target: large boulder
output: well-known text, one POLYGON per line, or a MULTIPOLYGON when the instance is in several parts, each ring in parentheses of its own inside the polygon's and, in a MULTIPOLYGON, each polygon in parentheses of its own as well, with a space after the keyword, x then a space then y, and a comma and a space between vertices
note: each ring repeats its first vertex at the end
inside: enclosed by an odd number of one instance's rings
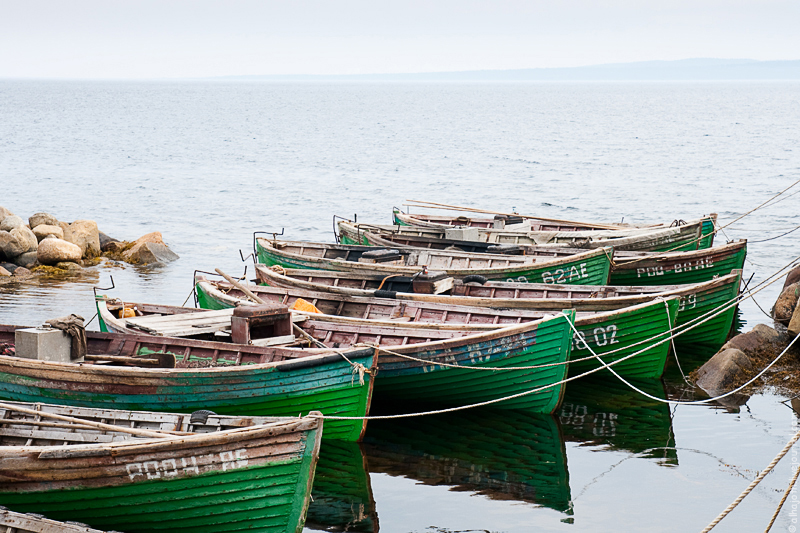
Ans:
POLYGON ((37 213, 29 217, 29 227, 32 229, 40 225, 58 226, 59 222, 56 217, 50 214, 41 212, 43 213, 37 213))
POLYGON ((38 257, 38 250, 21 254, 15 258, 15 263, 20 266, 26 268, 31 269, 36 265, 38 257))
POLYGON ((79 247, 82 252, 82 257, 96 257, 101 254, 99 238, 99 231, 96 222, 91 220, 79 220, 70 224, 71 236, 71 242, 79 247))
POLYGON ((11 260, 24 253, 36 250, 38 242, 33 232, 23 225, 21 225, 9 231, 0 231, 0 249, 5 257, 11 260))
POLYGON ((784 285, 784 289, 790 285, 795 283, 800 282, 800 264, 791 270, 787 275, 784 285))
POLYGON ((37 256, 39 263, 47 265, 54 265, 63 261, 75 262, 80 261, 82 254, 80 247, 76 245, 63 240, 52 237, 48 237, 41 242, 38 247, 37 256))
POLYGON ((15 214, 3 206, 2 206, 0 206, 0 222, 8 216, 11 216, 15 214))
POLYGON ((166 245, 158 243, 150 243, 148 242, 137 248, 135 252, 130 256, 129 261, 135 264, 167 263, 178 259, 180 257, 170 250, 166 245))
POLYGON ((777 322, 787 325, 790 321, 800 295, 800 282, 796 282, 785 287, 778 298, 773 308, 773 319, 777 322))
POLYGON ((745 353, 735 348, 721 350, 702 366, 698 369, 697 374, 696 384, 712 396, 716 396, 729 391, 744 383, 754 370, 753 364, 745 353))
POLYGON ((735 349, 745 353, 751 361, 771 361, 784 349, 788 342, 788 340, 785 335, 768 326, 763 324, 756 325, 750 332, 737 335, 728 341, 720 350, 735 349))
POLYGON ((40 224, 32 228, 32 230, 39 242, 49 235, 53 235, 58 238, 64 240, 64 234, 63 230, 60 226, 56 225, 40 224))
POLYGON ((800 306, 796 306, 788 326, 788 332, 791 336, 793 338, 800 334, 800 306))
POLYGON ((58 226, 62 229, 63 233, 63 240, 65 240, 69 242, 72 242, 72 232, 68 223, 59 221, 58 226))
POLYGON ((130 248, 123 253, 123 259, 128 262, 134 262, 132 259, 146 243, 155 243, 165 245, 162 236, 160 232, 151 232, 134 241, 130 248))
POLYGON ((26 224, 22 218, 14 215, 4 217, 2 221, 0 221, 0 231, 10 231, 20 226, 24 226, 26 224))

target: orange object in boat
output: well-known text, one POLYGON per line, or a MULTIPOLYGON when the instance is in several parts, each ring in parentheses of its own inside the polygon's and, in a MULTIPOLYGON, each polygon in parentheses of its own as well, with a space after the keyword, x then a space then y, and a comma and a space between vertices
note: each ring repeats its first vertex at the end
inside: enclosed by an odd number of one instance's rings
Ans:
POLYGON ((309 302, 299 297, 293 304, 292 309, 305 312, 316 313, 321 313, 321 311, 309 302))

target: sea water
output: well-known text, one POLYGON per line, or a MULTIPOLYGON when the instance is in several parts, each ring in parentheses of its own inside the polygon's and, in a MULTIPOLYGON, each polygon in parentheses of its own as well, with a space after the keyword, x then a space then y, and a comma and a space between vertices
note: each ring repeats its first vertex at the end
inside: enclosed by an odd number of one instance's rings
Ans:
MULTIPOLYGON (((725 225, 800 179, 800 83, 390 83, 386 84, 24 81, 0 80, 0 204, 24 218, 44 210, 64 221, 92 218, 107 235, 127 241, 156 230, 181 259, 163 267, 136 267, 105 262, 72 278, 0 285, 0 323, 35 324, 76 311, 88 319, 94 315, 93 287, 116 287, 107 294, 129 300, 179 305, 190 299, 194 270, 243 275, 256 231, 283 233, 285 239, 332 241, 334 215, 388 224, 392 207, 419 200, 574 220, 643 223, 669 222, 715 212, 725 225)), ((458 416, 376 424, 359 450, 361 488, 313 503, 307 529, 450 533, 472 531, 699 531, 725 508, 771 460, 797 428, 787 397, 768 391, 754 396, 740 409, 717 406, 670 406, 647 399, 616 382, 571 383, 555 418, 477 410, 458 416)), ((750 241, 744 279, 755 286, 800 255, 800 231, 780 236, 800 224, 797 187, 726 228, 715 242, 746 237, 750 241)), ((791 478, 791 453, 716 530, 763 531, 791 478)), ((783 284, 780 280, 740 306, 745 329, 764 322, 783 284)), ((695 394, 672 363, 664 380, 642 385, 660 397, 692 399, 695 394)), ((678 349, 684 372, 700 366, 710 353, 678 349)), ((773 530, 795 528, 790 497, 773 530)))

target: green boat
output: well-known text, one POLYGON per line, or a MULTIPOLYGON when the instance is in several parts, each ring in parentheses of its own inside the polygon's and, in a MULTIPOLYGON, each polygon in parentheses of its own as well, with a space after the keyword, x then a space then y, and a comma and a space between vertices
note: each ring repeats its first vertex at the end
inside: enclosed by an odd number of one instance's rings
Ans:
POLYGON ((255 255, 260 263, 270 266, 353 272, 410 275, 418 274, 425 269, 443 271, 449 276, 460 278, 470 275, 480 275, 490 280, 592 285, 607 284, 613 251, 609 248, 602 248, 564 257, 547 257, 476 254, 443 250, 391 250, 386 253, 379 253, 377 258, 370 257, 380 250, 368 246, 316 243, 297 241, 280 241, 261 238, 255 238, 255 255))
MULTIPOLYGON (((369 413, 373 381, 370 374, 365 374, 363 383, 353 377, 353 366, 338 353, 330 350, 304 350, 244 345, 191 339, 87 331, 88 354, 84 363, 67 363, 0 355, 0 398, 18 401, 45 402, 88 407, 177 412, 189 412, 206 409, 222 414, 247 414, 255 416, 289 416, 318 410, 327 415, 363 417, 369 413)), ((359 441, 366 427, 366 420, 335 420, 326 425, 326 439, 359 441)), ((373 349, 343 350, 351 361, 370 369, 377 363, 373 349)), ((17 326, 0 326, 0 343, 14 344, 17 326)))
POLYGON ((314 417, 277 419, 222 417, 204 411, 188 415, 68 407, 39 404, 5 404, 0 409, 0 504, 18 512, 37 512, 59 521, 80 521, 96 528, 136 533, 158 531, 180 532, 259 531, 281 533, 302 531, 322 435, 322 420, 314 417), (53 419, 53 415, 67 418, 53 419))
POLYGON ((743 269, 747 251, 747 240, 738 240, 727 244, 707 249, 687 252, 664 253, 655 255, 627 253, 615 255, 611 276, 611 283, 615 285, 667 285, 696 283, 706 281, 725 275, 736 269, 743 269))
POLYGON ((338 241, 345 244, 366 244, 370 242, 369 235, 386 236, 392 235, 473 241, 505 246, 565 246, 576 248, 590 249, 609 246, 618 251, 649 251, 653 252, 697 250, 700 241, 709 241, 701 235, 704 220, 700 219, 680 226, 598 231, 512 231, 477 228, 463 228, 459 227, 438 229, 406 226, 359 223, 347 221, 338 221, 338 241))
POLYGON ((573 515, 566 452, 558 423, 552 416, 490 409, 478 409, 469 411, 415 418, 372 421, 364 442, 371 472, 406 477, 426 485, 450 487, 452 491, 467 492, 498 500, 524 502, 549 508, 568 515, 573 515))
MULTIPOLYGON (((674 325, 680 300, 678 296, 668 296, 664 298, 646 300, 642 303, 604 312, 579 313, 574 321, 577 332, 569 332, 572 343, 569 374, 574 375, 599 367, 601 363, 591 355, 590 348, 596 352, 606 364, 625 359, 613 367, 619 374, 633 378, 661 376, 670 344, 666 341, 652 347, 648 346, 666 338, 674 325)), ((469 306, 450 304, 447 296, 432 296, 439 301, 408 301, 391 298, 361 297, 295 288, 251 286, 249 290, 265 301, 274 301, 292 307, 301 299, 313 305, 319 312, 336 316, 343 325, 348 318, 369 321, 379 320, 400 327, 429 324, 442 328, 446 327, 487 330, 543 319, 559 310, 556 302, 547 310, 469 306)), ((208 280, 199 276, 196 283, 196 292, 200 306, 215 309, 246 304, 246 298, 243 292, 227 283, 208 280)), ((390 372, 382 355, 379 364, 379 376, 376 380, 376 394, 382 394, 385 389, 380 378, 390 372)), ((326 338, 320 333, 319 338, 328 342, 334 337, 326 338)), ((342 346, 344 337, 335 337, 342 346)))

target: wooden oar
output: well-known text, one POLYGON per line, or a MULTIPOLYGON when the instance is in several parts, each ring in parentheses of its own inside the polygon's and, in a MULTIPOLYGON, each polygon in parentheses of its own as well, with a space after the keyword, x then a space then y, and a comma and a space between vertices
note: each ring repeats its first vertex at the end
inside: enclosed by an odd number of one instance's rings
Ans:
POLYGON ((414 204, 405 203, 404 206, 438 209, 444 209, 477 213, 508 216, 516 216, 529 219, 541 220, 561 224, 613 230, 625 229, 625 228, 615 224, 589 223, 535 216, 523 215, 515 213, 508 213, 451 205, 433 202, 410 200, 406 200, 406 202, 414 202, 414 204))
MULTIPOLYGON (((260 304, 265 305, 268 303, 256 295, 245 286, 233 278, 222 271, 218 267, 214 270, 235 287, 240 290, 253 301, 260 304)), ((293 330, 318 347, 327 349, 328 347, 310 335, 292 322, 293 330)))
POLYGON ((64 421, 105 430, 129 434, 137 436, 163 438, 175 438, 173 434, 157 431, 125 427, 102 423, 84 419, 29 409, 19 406, 4 403, 0 403, 0 409, 3 409, 64 421))

